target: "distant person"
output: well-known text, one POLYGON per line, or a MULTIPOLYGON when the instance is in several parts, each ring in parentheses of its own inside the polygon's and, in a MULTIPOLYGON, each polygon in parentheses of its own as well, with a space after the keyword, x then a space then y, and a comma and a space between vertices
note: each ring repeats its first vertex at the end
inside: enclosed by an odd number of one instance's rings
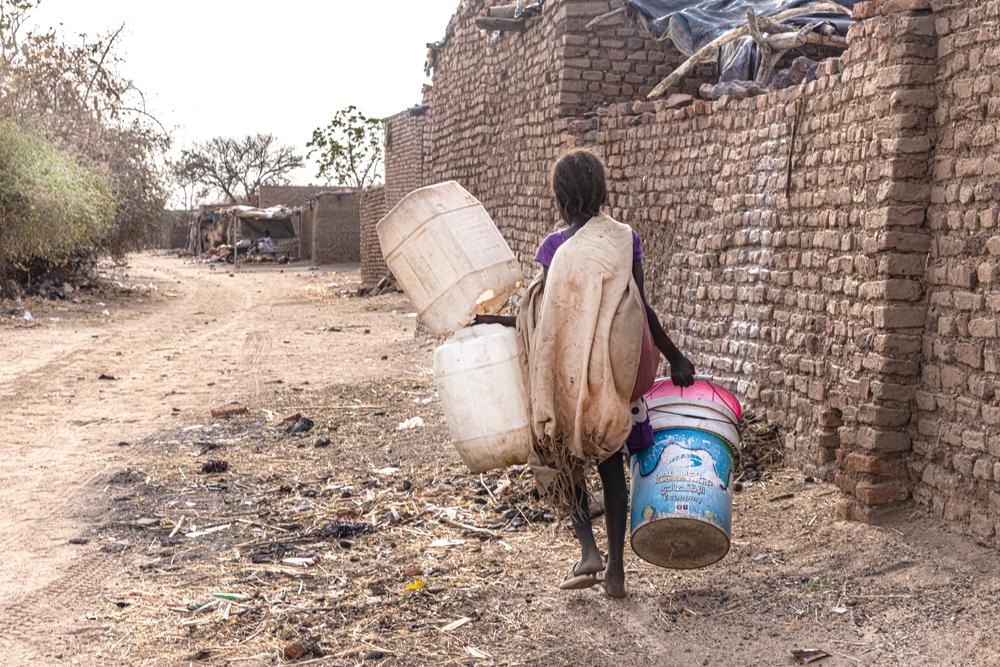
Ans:
POLYGON ((633 453, 653 445, 653 434, 643 397, 654 382, 660 352, 668 359, 674 384, 684 387, 694 383, 695 367, 674 345, 645 299, 642 245, 636 232, 602 212, 607 196, 604 165, 592 152, 575 151, 560 158, 553 171, 553 189, 558 209, 567 227, 546 237, 534 258, 543 269, 527 289, 516 320, 508 316, 478 316, 477 322, 516 325, 526 351, 533 446, 529 460, 541 493, 572 517, 574 530, 581 547, 581 556, 559 587, 566 590, 601 586, 609 597, 620 598, 626 595, 623 561, 628 495, 622 452, 624 445, 633 453), (596 462, 604 490, 608 544, 608 561, 603 559, 594 539, 585 481, 587 468, 596 462))
POLYGON ((258 240, 257 247, 258 252, 265 253, 274 253, 276 249, 274 242, 270 235, 269 230, 265 230, 263 237, 258 240))

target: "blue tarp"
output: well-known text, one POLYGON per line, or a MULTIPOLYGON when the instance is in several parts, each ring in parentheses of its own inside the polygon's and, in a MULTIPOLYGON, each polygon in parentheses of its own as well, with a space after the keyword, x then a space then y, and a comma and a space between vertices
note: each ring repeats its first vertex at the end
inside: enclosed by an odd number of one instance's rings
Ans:
MULTIPOLYGON (((752 7, 759 16, 770 16, 786 10, 813 4, 816 0, 626 0, 628 5, 637 11, 652 36, 658 40, 670 39, 678 50, 689 56, 725 32, 746 24, 747 9, 752 7)), ((748 73, 754 71, 758 59, 757 50, 751 39, 745 38, 733 44, 720 58, 720 80, 727 80, 751 78, 748 73)), ((848 14, 822 12, 800 16, 784 21, 790 25, 802 26, 821 21, 831 24, 841 36, 846 34, 852 20, 848 14)), ((850 9, 860 0, 841 0, 838 4, 850 9)))

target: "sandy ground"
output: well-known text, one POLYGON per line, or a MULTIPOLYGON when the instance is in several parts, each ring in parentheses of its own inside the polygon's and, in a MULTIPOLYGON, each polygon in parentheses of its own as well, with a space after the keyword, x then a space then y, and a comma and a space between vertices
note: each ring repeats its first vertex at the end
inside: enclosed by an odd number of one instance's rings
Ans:
POLYGON ((69 660, 73 647, 93 641, 94 628, 80 628, 104 583, 120 575, 113 560, 102 557, 93 546, 68 544, 101 517, 108 493, 94 483, 102 474, 131 463, 136 453, 118 443, 130 443, 160 429, 205 417, 210 406, 234 400, 254 402, 275 379, 298 384, 325 384, 378 377, 387 365, 370 354, 413 343, 413 319, 389 313, 350 313, 352 324, 369 324, 371 333, 331 347, 320 332, 349 314, 342 310, 318 307, 312 293, 335 291, 345 277, 332 266, 317 272, 304 267, 253 266, 231 276, 231 266, 186 264, 174 257, 134 256, 130 280, 159 285, 158 297, 107 304, 112 316, 100 318, 101 307, 92 304, 90 316, 76 308, 57 323, 47 319, 53 313, 34 311, 36 326, 0 327, 0 411, 4 423, 0 436, 0 633, 0 651, 6 665, 39 657, 55 665, 69 660), (104 372, 119 378, 113 382, 98 379, 104 372))
POLYGON ((991 627, 1000 598, 997 553, 922 517, 906 515, 881 528, 837 521, 838 490, 784 469, 738 493, 732 552, 721 564, 695 572, 660 571, 628 553, 629 599, 609 601, 597 590, 563 593, 555 587, 576 556, 567 526, 547 520, 524 474, 467 475, 450 446, 429 375, 430 347, 414 337, 414 322, 402 297, 345 298, 356 272, 263 266, 231 273, 171 258, 142 256, 133 259, 132 278, 160 285, 159 296, 111 303, 110 319, 69 314, 59 323, 40 316, 32 328, 0 326, 0 411, 5 417, 0 443, 0 650, 3 664, 283 664, 289 642, 304 641, 309 649, 298 664, 792 665, 792 649, 819 648, 830 654, 819 665, 987 665, 1000 663, 1000 641, 991 627), (309 537, 340 520, 370 522, 373 531, 344 540, 309 537), (279 416, 296 410, 315 418, 316 428, 304 436, 285 435, 279 416), (248 405, 250 414, 228 421, 212 420, 208 409, 233 399, 248 405), (492 535, 471 533, 440 522, 441 507, 492 535), (231 467, 225 474, 201 475, 198 468, 211 457, 225 458, 231 467), (296 569, 281 560, 288 556, 314 558, 319 565, 296 569), (426 420, 421 428, 399 432, 396 424, 417 414, 426 420), (221 591, 239 593, 241 599, 199 607, 221 591), (189 530, 223 525, 217 533, 189 538, 189 530), (442 549, 431 545, 443 537, 457 542, 442 549))

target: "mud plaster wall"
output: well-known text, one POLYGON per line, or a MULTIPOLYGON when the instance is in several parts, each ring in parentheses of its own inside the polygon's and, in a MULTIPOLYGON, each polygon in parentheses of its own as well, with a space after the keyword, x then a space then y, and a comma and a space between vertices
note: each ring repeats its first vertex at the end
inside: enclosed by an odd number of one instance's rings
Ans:
POLYGON ((384 186, 375 186, 365 189, 361 196, 360 209, 360 236, 361 270, 362 284, 367 287, 375 285, 389 272, 385 263, 376 231, 376 225, 387 214, 384 186))
POLYGON ((253 198, 253 204, 260 208, 267 208, 279 205, 289 207, 298 207, 306 204, 314 197, 331 189, 323 186, 299 186, 277 185, 261 185, 253 198))
POLYGON ((1000 311, 1000 233, 996 228, 1000 202, 1000 147, 997 134, 1000 116, 1000 1, 973 3, 935 3, 935 25, 938 38, 936 137, 932 184, 927 222, 932 240, 926 272, 929 306, 922 346, 922 373, 915 392, 915 416, 912 431, 914 456, 910 460, 914 497, 919 504, 948 519, 968 524, 977 536, 991 538, 1000 525, 1000 395, 1000 343, 997 324, 1000 311))
POLYGON ((360 216, 359 205, 361 197, 360 191, 351 193, 333 193, 321 195, 314 200, 312 259, 314 264, 349 262, 360 262, 360 216))
POLYGON ((316 208, 313 203, 309 203, 302 206, 300 213, 298 240, 298 258, 304 260, 312 260, 312 255, 313 233, 314 220, 316 212, 316 208))

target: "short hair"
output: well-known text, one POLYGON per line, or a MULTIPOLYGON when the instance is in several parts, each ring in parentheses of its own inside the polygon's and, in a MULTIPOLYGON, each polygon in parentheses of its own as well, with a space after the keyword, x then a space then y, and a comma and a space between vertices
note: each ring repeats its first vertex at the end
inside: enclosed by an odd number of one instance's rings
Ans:
POLYGON ((576 150, 565 155, 556 162, 552 174, 552 183, 554 195, 561 210, 569 219, 580 218, 587 220, 599 214, 608 197, 604 166, 601 160, 593 153, 583 150, 576 150))

